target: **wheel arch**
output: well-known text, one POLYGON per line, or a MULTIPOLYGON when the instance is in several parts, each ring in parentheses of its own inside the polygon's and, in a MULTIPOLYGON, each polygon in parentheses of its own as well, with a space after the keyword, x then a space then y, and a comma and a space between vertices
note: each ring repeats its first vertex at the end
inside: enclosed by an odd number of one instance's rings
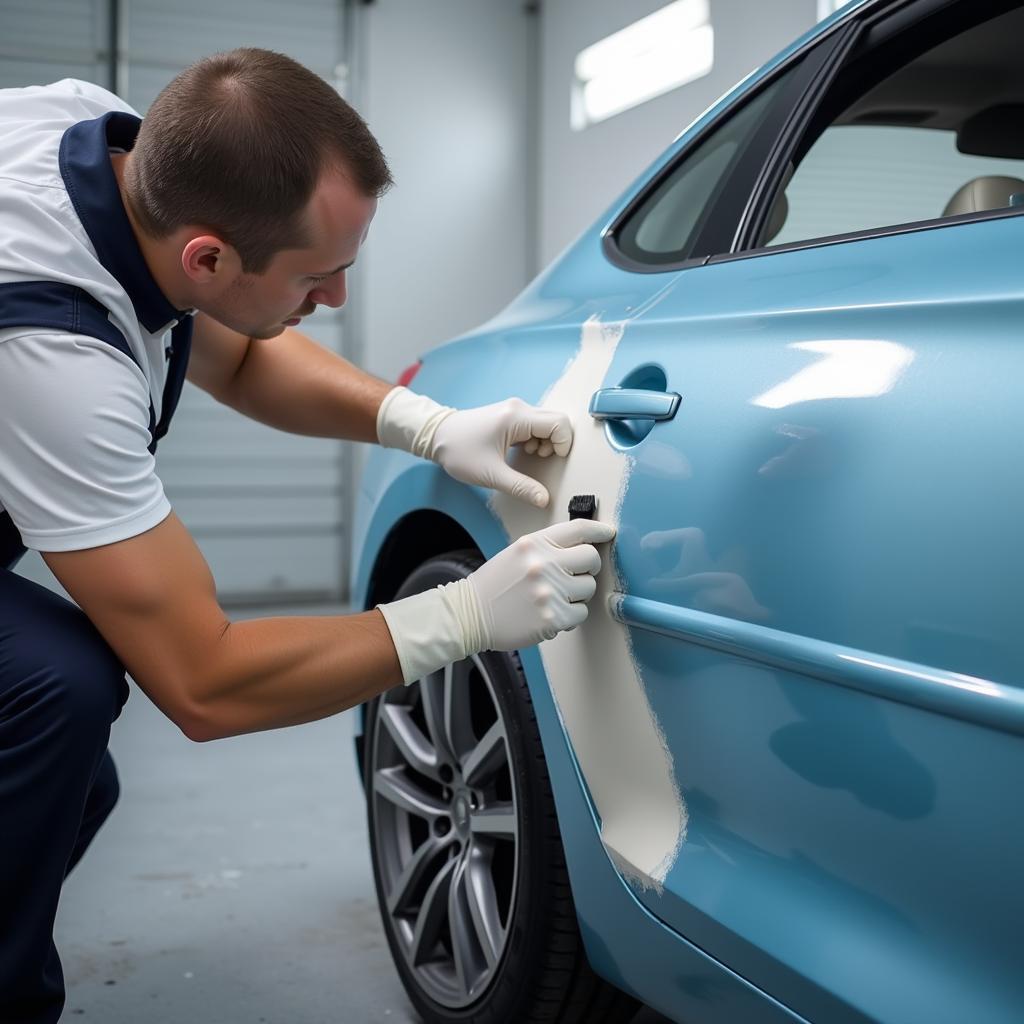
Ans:
POLYGON ((453 517, 435 509, 419 509, 408 513, 393 525, 379 549, 370 572, 365 601, 365 609, 371 609, 380 603, 391 600, 402 584, 416 569, 430 558, 452 551, 469 548, 479 552, 479 547, 471 535, 453 517))
MULTIPOLYGON (((628 992, 652 1000, 650 956, 659 966, 654 976, 672 977, 681 956, 697 970, 708 970, 704 956, 681 937, 654 922, 613 865, 600 841, 600 825, 552 696, 537 647, 519 652, 536 712, 579 920, 588 922, 584 934, 590 962, 601 976, 628 992), (645 959, 632 956, 639 947, 651 952, 645 959)), ((447 551, 470 547, 488 558, 508 543, 507 533, 488 507, 485 494, 447 478, 431 465, 412 463, 410 458, 388 451, 395 465, 381 464, 365 494, 366 503, 356 533, 356 549, 363 555, 355 563, 352 590, 355 609, 368 609, 393 598, 399 584, 423 562, 447 551)), ((366 704, 357 707, 354 735, 359 779, 363 782, 366 704)), ((664 993, 663 1007, 676 995, 673 990, 664 993)))

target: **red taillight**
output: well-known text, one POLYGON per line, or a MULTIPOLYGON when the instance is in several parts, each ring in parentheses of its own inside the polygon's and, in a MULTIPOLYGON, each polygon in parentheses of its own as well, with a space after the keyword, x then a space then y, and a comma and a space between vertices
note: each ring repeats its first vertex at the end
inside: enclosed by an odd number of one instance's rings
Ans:
POLYGON ((418 372, 422 365, 422 361, 416 361, 402 372, 397 381, 397 386, 408 386, 411 382, 418 372))

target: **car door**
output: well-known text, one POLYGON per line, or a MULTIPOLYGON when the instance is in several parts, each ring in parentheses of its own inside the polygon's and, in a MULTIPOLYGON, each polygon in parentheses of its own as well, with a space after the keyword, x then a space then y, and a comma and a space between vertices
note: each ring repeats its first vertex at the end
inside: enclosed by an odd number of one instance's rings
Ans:
MULTIPOLYGON (((1019 636, 1024 488, 1020 463, 1024 228, 1014 191, 997 207, 921 217, 919 199, 948 186, 947 164, 900 138, 912 114, 884 105, 932 80, 937 124, 988 101, 970 73, 973 54, 998 73, 1023 25, 1014 5, 922 4, 874 14, 825 60, 757 167, 731 167, 701 230, 730 238, 722 252, 679 249, 680 273, 648 308, 621 319, 615 356, 590 405, 610 448, 629 456, 619 518, 615 615, 628 626, 633 657, 667 753, 681 803, 682 837, 659 884, 634 879, 635 894, 651 912, 749 981, 813 1021, 1017 1021, 1024 994, 1019 935, 1022 901, 1017 879, 1024 852, 1019 781, 1024 771, 1024 661, 1019 636), (858 137, 861 170, 815 119, 837 127, 886 127, 892 134, 858 137), (847 157, 832 176, 808 177, 818 145, 847 157), (786 245, 767 245, 786 202, 798 224, 786 245), (875 120, 841 120, 859 101, 875 120), (809 238, 817 223, 845 228, 809 238), (954 57, 963 76, 938 74, 954 57), (909 159, 920 180, 900 179, 909 159)), ((658 208, 672 189, 671 171, 612 227, 610 255, 635 269, 663 269, 658 208)), ((1013 177, 1015 145, 988 142, 980 177, 1013 177)))

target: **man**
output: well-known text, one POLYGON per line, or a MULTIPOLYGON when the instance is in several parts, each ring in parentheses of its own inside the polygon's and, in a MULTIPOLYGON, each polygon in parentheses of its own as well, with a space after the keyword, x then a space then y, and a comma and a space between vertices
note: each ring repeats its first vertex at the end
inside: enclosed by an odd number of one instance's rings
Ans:
POLYGON ((513 401, 460 412, 374 379, 294 330, 317 305, 341 306, 346 299, 345 272, 352 266, 390 176, 379 147, 358 115, 317 76, 280 54, 242 49, 201 61, 178 76, 156 100, 144 121, 106 90, 77 81, 0 92, 0 755, 0 1021, 55 1022, 63 1006, 63 981, 51 933, 60 887, 115 802, 119 785, 106 742, 126 696, 125 669, 186 736, 198 741, 318 720, 481 650, 525 647, 584 621, 601 561, 593 544, 611 540, 613 528, 579 519, 521 538, 462 582, 345 617, 291 617, 231 623, 219 606, 208 566, 166 499, 153 467, 156 443, 166 431, 185 377, 238 411, 289 432, 378 442, 434 460, 460 481, 497 488, 543 506, 547 492, 504 461, 510 445, 564 457, 573 441, 567 418, 513 401), (26 546, 37 549, 80 608, 8 570, 26 546))

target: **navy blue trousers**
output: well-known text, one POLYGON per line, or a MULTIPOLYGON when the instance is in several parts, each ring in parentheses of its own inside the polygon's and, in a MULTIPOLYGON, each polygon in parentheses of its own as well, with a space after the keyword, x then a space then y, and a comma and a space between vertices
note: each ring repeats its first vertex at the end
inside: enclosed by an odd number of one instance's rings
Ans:
POLYGON ((129 695, 123 666, 86 616, 76 606, 39 585, 0 568, 0 1021, 4 1024, 51 1024, 59 1019, 64 1003, 63 975, 52 933, 62 882, 80 858, 116 802, 119 788, 115 766, 107 749, 110 727, 129 695))

